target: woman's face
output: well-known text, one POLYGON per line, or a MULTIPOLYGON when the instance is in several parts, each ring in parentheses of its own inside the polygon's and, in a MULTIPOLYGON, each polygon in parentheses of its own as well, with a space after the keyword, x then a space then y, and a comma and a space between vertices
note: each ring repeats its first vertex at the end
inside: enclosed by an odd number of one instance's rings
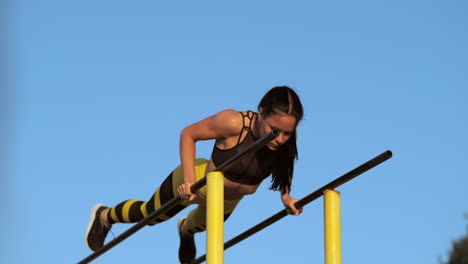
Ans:
POLYGON ((279 114, 273 114, 265 118, 262 117, 260 112, 258 121, 259 123, 259 133, 261 137, 269 133, 274 129, 276 129, 279 131, 279 135, 274 139, 266 145, 270 150, 276 150, 282 145, 288 141, 295 131, 296 125, 297 125, 297 121, 295 117, 283 113, 279 114))

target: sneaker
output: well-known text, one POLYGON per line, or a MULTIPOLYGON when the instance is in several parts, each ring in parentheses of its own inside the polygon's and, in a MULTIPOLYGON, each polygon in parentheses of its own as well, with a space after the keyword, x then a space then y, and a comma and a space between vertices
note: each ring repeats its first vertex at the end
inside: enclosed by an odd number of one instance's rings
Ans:
POLYGON ((191 263, 194 259, 195 261, 196 253, 196 248, 195 243, 194 236, 183 233, 182 229, 182 225, 186 222, 187 218, 183 217, 178 221, 177 225, 180 238, 179 257, 179 259, 182 264, 187 263, 191 263))
POLYGON ((108 233, 111 228, 106 226, 102 223, 100 215, 101 215, 102 211, 108 208, 102 204, 96 204, 92 209, 88 226, 85 235, 85 243, 89 249, 95 251, 102 247, 104 244, 105 239, 108 233))

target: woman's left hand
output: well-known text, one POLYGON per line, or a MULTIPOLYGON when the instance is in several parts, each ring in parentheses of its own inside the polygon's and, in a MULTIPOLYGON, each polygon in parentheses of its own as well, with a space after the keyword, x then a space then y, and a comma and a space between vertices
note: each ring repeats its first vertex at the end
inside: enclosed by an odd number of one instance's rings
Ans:
POLYGON ((302 213, 303 209, 304 208, 296 208, 294 204, 300 200, 294 198, 290 198, 288 199, 284 199, 283 202, 286 208, 288 214, 291 215, 298 215, 302 213))

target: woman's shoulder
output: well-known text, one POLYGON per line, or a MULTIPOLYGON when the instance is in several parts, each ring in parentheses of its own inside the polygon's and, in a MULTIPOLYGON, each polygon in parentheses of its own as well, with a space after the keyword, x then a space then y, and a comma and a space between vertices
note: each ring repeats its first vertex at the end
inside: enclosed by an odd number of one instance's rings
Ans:
POLYGON ((228 134, 233 134, 237 135, 240 129, 242 128, 243 124, 243 115, 248 112, 246 111, 240 111, 232 109, 227 109, 219 112, 213 116, 214 121, 217 125, 218 127, 222 127, 224 131, 228 132, 228 134))
POLYGON ((230 115, 235 118, 236 117, 238 118, 244 116, 250 116, 256 114, 256 112, 251 110, 239 110, 231 109, 227 109, 222 111, 221 111, 217 114, 221 114, 230 115))
POLYGON ((216 115, 221 116, 227 118, 237 118, 242 116, 239 114, 243 112, 233 109, 225 109, 227 110, 223 110, 217 113, 216 115))
POLYGON ((235 122, 233 123, 242 122, 245 116, 246 117, 251 118, 257 113, 250 110, 245 110, 241 111, 232 109, 228 109, 220 111, 216 115, 215 113, 215 117, 226 122, 235 122))

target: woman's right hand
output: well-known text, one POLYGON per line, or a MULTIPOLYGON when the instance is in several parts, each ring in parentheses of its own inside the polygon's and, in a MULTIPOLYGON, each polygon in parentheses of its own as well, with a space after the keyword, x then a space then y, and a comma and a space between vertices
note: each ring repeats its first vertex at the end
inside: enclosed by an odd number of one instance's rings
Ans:
POLYGON ((184 183, 178 187, 178 192, 182 199, 187 199, 190 201, 191 201, 197 197, 197 194, 192 193, 191 189, 189 188, 195 183, 184 183))

